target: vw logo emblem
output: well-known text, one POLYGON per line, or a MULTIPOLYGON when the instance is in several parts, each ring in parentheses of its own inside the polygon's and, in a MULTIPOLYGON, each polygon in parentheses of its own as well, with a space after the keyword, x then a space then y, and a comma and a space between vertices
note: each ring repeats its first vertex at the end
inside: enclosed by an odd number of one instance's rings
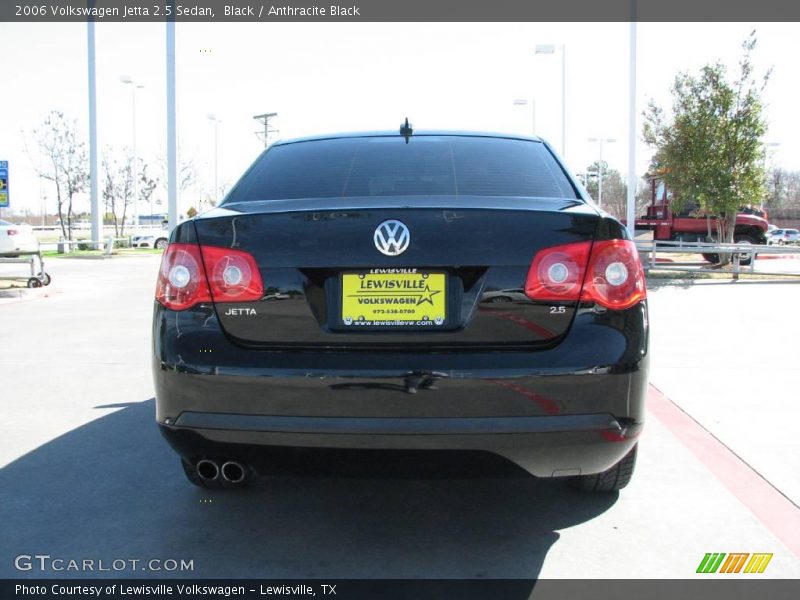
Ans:
POLYGON ((408 247, 410 243, 410 233, 408 227, 398 220, 388 220, 381 223, 376 229, 374 235, 374 242, 377 249, 386 256, 396 256, 402 254, 408 247))

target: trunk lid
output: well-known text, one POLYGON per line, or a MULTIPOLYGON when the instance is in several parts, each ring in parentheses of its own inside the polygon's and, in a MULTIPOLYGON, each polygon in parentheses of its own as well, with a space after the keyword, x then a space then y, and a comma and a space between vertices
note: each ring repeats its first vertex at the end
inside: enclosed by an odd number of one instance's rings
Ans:
MULTIPOLYGON (((216 304, 217 315, 225 332, 238 343, 265 348, 307 347, 336 349, 418 347, 430 349, 548 345, 568 330, 578 303, 542 303, 530 301, 524 294, 525 281, 534 255, 539 249, 593 239, 599 216, 595 210, 579 200, 517 198, 510 197, 416 196, 412 200, 399 197, 338 198, 255 201, 229 204, 198 217, 194 223, 199 244, 248 251, 254 258, 264 282, 264 297, 254 302, 216 304), (389 256, 378 248, 391 231, 376 236, 376 230, 386 221, 399 221, 407 227, 410 239, 404 252, 389 256)), ((389 244, 388 253, 397 251, 389 244)))

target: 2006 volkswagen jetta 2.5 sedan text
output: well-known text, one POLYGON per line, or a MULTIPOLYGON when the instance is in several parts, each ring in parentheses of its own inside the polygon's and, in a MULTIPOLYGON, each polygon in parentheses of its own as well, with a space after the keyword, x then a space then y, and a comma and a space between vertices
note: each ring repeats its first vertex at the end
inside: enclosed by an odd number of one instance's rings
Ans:
POLYGON ((325 136, 275 143, 258 158, 218 207, 178 226, 171 235, 158 275, 153 326, 153 359, 158 427, 180 456, 189 481, 208 488, 244 486, 270 452, 297 453, 317 449, 390 449, 483 451, 504 457, 538 477, 570 477, 584 489, 610 491, 624 487, 632 476, 643 421, 648 367, 648 324, 644 276, 634 244, 622 224, 594 206, 547 144, 536 138, 457 132, 414 133, 406 126, 398 133, 368 133, 325 136))

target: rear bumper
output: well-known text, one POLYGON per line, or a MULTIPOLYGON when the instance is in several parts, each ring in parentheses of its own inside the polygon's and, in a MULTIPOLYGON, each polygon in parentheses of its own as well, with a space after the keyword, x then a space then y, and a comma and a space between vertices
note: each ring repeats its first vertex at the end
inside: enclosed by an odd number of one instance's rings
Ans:
POLYGON ((486 451, 504 457, 537 476, 546 477, 597 473, 610 467, 629 451, 642 431, 648 366, 645 304, 626 311, 601 315, 588 311, 578 315, 567 337, 551 349, 532 352, 436 353, 366 352, 268 352, 238 347, 224 336, 211 309, 204 314, 174 313, 157 305, 154 322, 154 372, 158 423, 165 438, 181 456, 193 462, 202 457, 235 459, 257 464, 269 448, 316 448, 486 451))
POLYGON ((489 452, 507 459, 538 477, 572 476, 603 471, 618 461, 635 443, 642 429, 642 423, 624 425, 609 415, 548 416, 542 417, 413 419, 284 417, 207 413, 184 413, 174 426, 160 424, 161 432, 175 450, 191 462, 206 457, 233 458, 256 465, 263 460, 265 448, 323 448, 387 450, 449 450, 489 452))

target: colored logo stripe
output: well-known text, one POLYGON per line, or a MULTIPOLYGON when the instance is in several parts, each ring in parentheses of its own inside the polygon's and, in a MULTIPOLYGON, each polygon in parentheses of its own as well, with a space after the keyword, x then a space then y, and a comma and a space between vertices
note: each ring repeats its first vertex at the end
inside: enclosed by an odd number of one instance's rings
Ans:
POLYGON ((753 554, 745 569, 744 573, 763 573, 770 561, 773 555, 772 553, 759 553, 753 554))
POLYGON ((706 553, 703 559, 697 569, 696 573, 716 573, 722 561, 726 555, 725 553, 706 553))
POLYGON ((748 573, 755 574, 764 572, 773 555, 772 553, 755 553, 751 555, 750 553, 706 553, 696 571, 698 573, 741 573, 744 566, 744 573, 748 573))
POLYGON ((749 553, 731 553, 723 564, 720 573, 739 573, 744 565, 745 562, 749 555, 749 553))

